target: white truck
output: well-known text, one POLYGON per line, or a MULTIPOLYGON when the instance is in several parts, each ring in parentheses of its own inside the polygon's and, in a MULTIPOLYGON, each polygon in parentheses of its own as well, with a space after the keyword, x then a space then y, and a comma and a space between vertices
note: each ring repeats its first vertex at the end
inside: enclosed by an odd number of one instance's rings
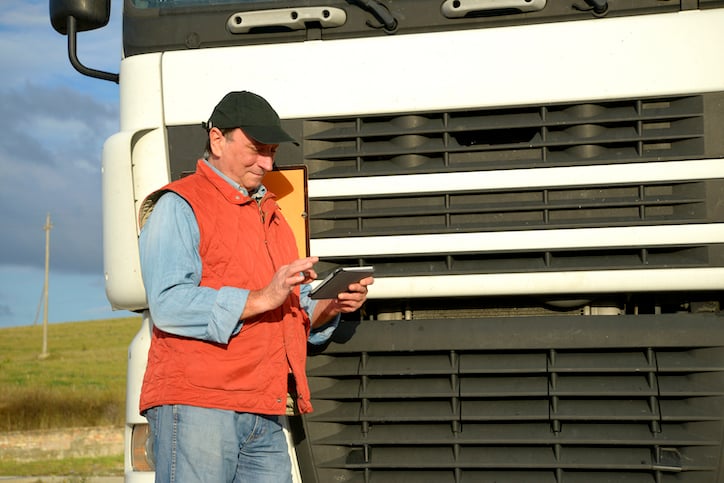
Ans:
POLYGON ((106 141, 102 155, 105 271, 107 296, 114 307, 143 313, 143 325, 130 347, 127 389, 126 482, 153 482, 152 463, 144 452, 147 428, 137 409, 150 325, 137 251, 139 203, 148 193, 191 170, 204 149, 202 123, 224 93, 245 88, 269 99, 301 145, 280 148, 277 163, 307 166, 310 252, 321 257, 320 273, 341 265, 375 265, 377 278, 364 310, 345 319, 331 342, 307 362, 315 413, 287 418, 296 481, 381 483, 402 481, 445 483, 477 481, 695 483, 724 481, 724 321, 721 310, 724 269, 724 0, 123 0, 123 54, 119 75, 84 67, 75 54, 76 32, 103 27, 108 19, 110 0, 49 0, 52 25, 68 36, 71 61, 83 73, 120 83, 120 131, 106 141))

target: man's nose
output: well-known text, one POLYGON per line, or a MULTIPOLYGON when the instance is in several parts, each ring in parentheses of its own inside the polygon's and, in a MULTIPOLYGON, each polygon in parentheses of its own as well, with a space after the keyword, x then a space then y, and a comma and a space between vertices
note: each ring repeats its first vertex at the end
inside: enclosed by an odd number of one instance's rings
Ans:
POLYGON ((266 171, 271 171, 273 168, 274 160, 274 156, 270 154, 261 154, 261 152, 258 156, 258 162, 261 167, 266 171))

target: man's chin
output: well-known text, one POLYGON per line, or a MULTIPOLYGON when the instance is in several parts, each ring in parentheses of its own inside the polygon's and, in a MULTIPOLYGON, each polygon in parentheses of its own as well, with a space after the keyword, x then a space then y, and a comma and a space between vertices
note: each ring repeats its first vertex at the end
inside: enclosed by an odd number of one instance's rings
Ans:
POLYGON ((261 187, 264 175, 256 175, 254 176, 249 176, 244 179, 244 184, 242 185, 249 193, 254 192, 261 187))

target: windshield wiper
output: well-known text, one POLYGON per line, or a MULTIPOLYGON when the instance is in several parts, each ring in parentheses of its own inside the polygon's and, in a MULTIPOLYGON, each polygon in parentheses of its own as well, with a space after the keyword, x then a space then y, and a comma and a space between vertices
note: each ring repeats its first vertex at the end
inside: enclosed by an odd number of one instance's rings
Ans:
POLYGON ((346 0, 351 4, 356 5, 368 11, 380 22, 381 26, 375 26, 368 22, 367 25, 376 28, 382 27, 388 33, 394 33, 398 26, 397 20, 391 12, 382 4, 376 0, 346 0))

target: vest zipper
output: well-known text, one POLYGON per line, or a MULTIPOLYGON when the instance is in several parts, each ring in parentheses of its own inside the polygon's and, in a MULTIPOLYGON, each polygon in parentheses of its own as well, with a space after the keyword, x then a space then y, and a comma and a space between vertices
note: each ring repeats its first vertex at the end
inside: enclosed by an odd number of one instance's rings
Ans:
POLYGON ((266 220, 266 214, 263 208, 263 204, 266 202, 268 194, 265 194, 262 199, 258 203, 258 207, 264 235, 264 243, 268 257, 275 272, 278 268, 275 262, 274 258, 269 248, 268 233, 267 225, 266 220))

